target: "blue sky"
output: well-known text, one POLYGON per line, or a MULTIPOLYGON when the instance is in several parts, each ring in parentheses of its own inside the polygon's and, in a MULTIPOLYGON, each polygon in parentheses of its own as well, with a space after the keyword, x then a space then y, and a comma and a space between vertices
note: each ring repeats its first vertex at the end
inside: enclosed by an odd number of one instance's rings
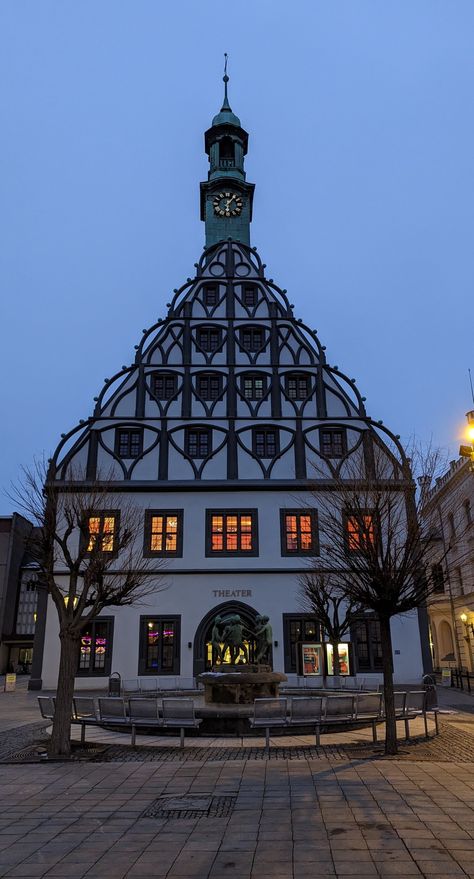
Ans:
MULTIPOLYGON (((470 400, 467 369, 472 366, 474 263, 474 53, 474 4, 469 0, 244 0, 229 6, 214 0, 177 0, 172 4, 151 0, 6 0, 0 6, 0 292, 1 439, 0 486, 6 487, 35 456, 51 453, 61 434, 88 415, 103 379, 131 360, 142 330, 164 314, 170 292, 191 275, 205 238, 199 215, 199 183, 208 174, 202 135, 221 103, 223 52, 229 52, 230 102, 250 134, 247 175, 256 185, 252 238, 275 281, 288 290, 296 315, 318 330, 330 362, 357 379, 370 413, 407 439, 413 434, 448 448, 454 458, 470 400)), ((12 503, 0 493, 0 513, 9 513, 12 503)))

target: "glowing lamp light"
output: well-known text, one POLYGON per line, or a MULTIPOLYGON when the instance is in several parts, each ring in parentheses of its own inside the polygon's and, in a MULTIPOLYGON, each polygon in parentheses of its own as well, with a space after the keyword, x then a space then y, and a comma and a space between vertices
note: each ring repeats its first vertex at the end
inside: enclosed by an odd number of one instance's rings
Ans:
MULTIPOLYGON (((70 597, 69 595, 65 595, 64 598, 64 602, 66 607, 68 607, 70 597)), ((73 608, 76 608, 79 599, 76 595, 73 600, 73 608)))
POLYGON ((468 618, 466 613, 462 613, 460 616, 461 621, 465 624, 466 623, 468 618))
POLYGON ((472 442, 474 442, 474 424, 468 426, 466 433, 467 439, 471 441, 472 442))

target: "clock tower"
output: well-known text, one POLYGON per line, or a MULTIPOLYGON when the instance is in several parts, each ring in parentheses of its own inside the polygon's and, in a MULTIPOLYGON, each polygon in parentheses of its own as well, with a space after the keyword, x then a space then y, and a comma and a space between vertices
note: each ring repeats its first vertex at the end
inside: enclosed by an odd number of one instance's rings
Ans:
POLYGON ((209 159, 210 167, 207 181, 200 184, 201 198, 201 220, 205 221, 206 237, 205 242, 207 247, 231 238, 246 245, 250 245, 250 224, 252 217, 252 208, 254 185, 245 181, 244 158, 247 152, 248 142, 248 133, 242 128, 240 120, 232 111, 228 100, 227 87, 229 79, 226 71, 223 78, 224 84, 224 99, 221 110, 213 119, 211 127, 205 132, 205 149, 209 159))

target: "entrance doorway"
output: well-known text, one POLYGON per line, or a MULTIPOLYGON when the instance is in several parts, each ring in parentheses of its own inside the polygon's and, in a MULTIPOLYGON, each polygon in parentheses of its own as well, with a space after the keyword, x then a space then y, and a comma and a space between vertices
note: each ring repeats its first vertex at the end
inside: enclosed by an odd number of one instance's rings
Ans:
MULTIPOLYGON (((226 621, 231 617, 238 614, 245 626, 252 632, 255 627, 255 623, 258 612, 253 608, 239 601, 234 601, 218 605, 202 619, 196 631, 194 642, 194 655, 193 672, 194 676, 211 669, 218 659, 216 651, 213 647, 211 637, 214 621, 218 615, 221 619, 221 630, 225 625, 226 621)), ((255 641, 250 637, 246 637, 244 632, 244 642, 250 663, 254 661, 255 651, 255 641)), ((244 660, 244 654, 241 650, 237 662, 244 660)), ((228 649, 223 661, 230 661, 228 649)))

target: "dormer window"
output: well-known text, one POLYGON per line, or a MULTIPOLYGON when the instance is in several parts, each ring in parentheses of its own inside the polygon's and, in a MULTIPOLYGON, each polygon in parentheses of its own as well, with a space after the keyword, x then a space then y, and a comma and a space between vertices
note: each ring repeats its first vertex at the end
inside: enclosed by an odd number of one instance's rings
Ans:
POLYGON ((244 327, 240 329, 240 343, 243 348, 251 352, 257 352, 264 346, 264 331, 262 327, 244 327))
POLYGON ((139 428, 135 429, 130 429, 117 429, 115 435, 115 450, 117 455, 122 458, 136 458, 141 455, 143 447, 143 430, 139 428))
POLYGON ((212 353, 219 349, 222 340, 221 331, 219 328, 213 327, 199 327, 197 334, 197 342, 200 349, 207 353, 212 353))
POLYGON ((218 288, 216 284, 209 284, 204 287, 203 297, 204 299, 204 304, 209 307, 217 306, 218 300, 218 288))
POLYGON ((243 304, 247 307, 255 307, 257 303, 257 288, 253 285, 249 284, 243 286, 242 297, 243 304))
POLYGON ((320 448, 323 455, 332 458, 339 458, 344 456, 347 447, 346 436, 346 432, 344 428, 340 429, 328 429, 322 428, 320 431, 320 448))
POLYGON ((160 400, 169 400, 173 398, 177 392, 177 382, 178 378, 177 374, 170 372, 157 372, 152 375, 152 392, 155 397, 160 400))
POLYGON ((286 393, 290 400, 304 400, 309 396, 310 387, 309 376, 302 374, 287 374, 285 378, 286 393))
POLYGON ((197 393, 202 400, 209 401, 217 400, 222 395, 222 376, 215 373, 208 374, 202 374, 197 377, 197 393))
POLYGON ((254 454, 261 458, 272 458, 279 452, 279 433, 277 429, 271 428, 253 428, 253 448, 254 454))
POLYGON ((246 373, 241 376, 240 385, 242 395, 247 399, 252 401, 261 400, 265 395, 267 388, 267 384, 266 377, 258 374, 250 373, 246 373))

